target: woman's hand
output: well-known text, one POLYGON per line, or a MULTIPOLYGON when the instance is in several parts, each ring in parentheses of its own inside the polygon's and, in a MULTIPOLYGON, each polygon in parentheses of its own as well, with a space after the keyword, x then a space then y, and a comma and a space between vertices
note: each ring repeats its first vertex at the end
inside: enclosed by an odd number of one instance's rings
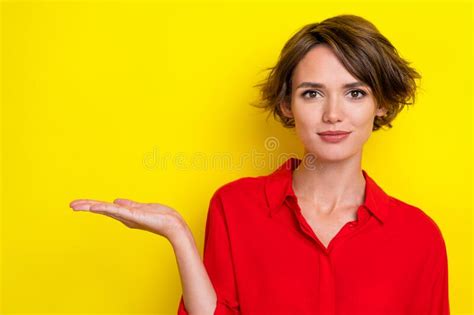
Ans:
POLYGON ((216 293, 197 249, 192 233, 180 214, 175 210, 165 205, 157 203, 142 203, 126 199, 115 199, 113 203, 87 199, 78 199, 71 202, 70 206, 73 210, 86 211, 105 215, 116 219, 132 229, 141 229, 164 236, 171 242, 175 253, 183 289, 183 298, 188 314, 214 314, 216 307, 217 300, 216 293))
POLYGON ((78 199, 71 202, 70 206, 73 210, 80 211, 87 211, 105 215, 116 219, 124 224, 128 227, 134 229, 140 229, 161 235, 171 240, 178 236, 186 225, 181 215, 175 210, 165 205, 157 203, 142 203, 126 199, 115 199, 113 203, 88 199, 78 199))

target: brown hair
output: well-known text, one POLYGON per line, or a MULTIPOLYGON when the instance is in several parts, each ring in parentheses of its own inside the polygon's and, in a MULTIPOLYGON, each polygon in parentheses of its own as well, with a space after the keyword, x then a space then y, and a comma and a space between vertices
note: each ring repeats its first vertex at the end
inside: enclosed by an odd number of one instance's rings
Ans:
POLYGON ((414 69, 409 66, 409 62, 400 57, 395 47, 378 30, 372 23, 361 17, 354 15, 339 15, 327 19, 319 23, 313 23, 304 26, 287 41, 282 50, 276 65, 264 70, 271 70, 266 79, 261 83, 253 86, 260 87, 261 101, 251 104, 266 111, 270 113, 287 128, 295 127, 294 119, 284 115, 280 107, 281 102, 291 103, 292 74, 299 61, 317 44, 325 43, 329 45, 346 69, 356 78, 367 84, 372 90, 378 107, 387 108, 387 114, 382 117, 375 116, 373 130, 377 130, 385 125, 392 129, 391 123, 405 105, 414 105, 417 87, 415 79, 421 79, 420 74, 414 69))

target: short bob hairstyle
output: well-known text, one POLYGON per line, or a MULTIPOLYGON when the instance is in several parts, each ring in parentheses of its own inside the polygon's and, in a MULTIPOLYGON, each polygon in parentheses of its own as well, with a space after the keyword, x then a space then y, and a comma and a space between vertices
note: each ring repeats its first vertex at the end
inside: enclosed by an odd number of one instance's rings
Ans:
POLYGON ((266 79, 253 87, 260 87, 260 100, 252 105, 269 112, 269 116, 273 113, 274 118, 283 124, 287 128, 295 127, 294 119, 284 115, 280 106, 284 103, 291 104, 292 73, 299 62, 316 44, 327 43, 344 66, 354 77, 368 85, 372 90, 377 106, 388 109, 386 115, 382 117, 375 116, 373 127, 373 132, 386 125, 392 129, 391 123, 405 105, 414 105, 417 87, 415 79, 421 79, 420 74, 414 69, 409 66, 409 62, 400 57, 395 47, 378 30, 372 23, 361 17, 354 15, 345 14, 332 17, 317 23, 309 24, 303 27, 288 40, 281 51, 278 62, 274 67, 267 68, 263 70, 271 70, 266 79))

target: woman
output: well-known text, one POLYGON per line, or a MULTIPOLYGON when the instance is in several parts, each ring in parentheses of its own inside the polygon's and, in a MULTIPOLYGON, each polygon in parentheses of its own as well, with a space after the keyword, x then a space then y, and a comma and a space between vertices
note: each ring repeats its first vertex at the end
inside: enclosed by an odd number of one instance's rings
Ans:
POLYGON ((244 177, 221 186, 212 196, 207 217, 203 259, 202 263, 191 232, 177 211, 161 204, 118 199, 112 203, 90 200, 77 200, 70 203, 74 210, 85 210, 110 216, 133 228, 143 229, 168 237, 175 252, 183 288, 178 314, 359 314, 367 315, 400 314, 449 314, 447 254, 444 239, 436 223, 420 209, 386 194, 361 167, 363 146, 374 131, 390 124, 399 112, 415 98, 416 82, 421 77, 398 53, 388 40, 368 21, 355 15, 340 15, 303 27, 285 44, 278 62, 261 86, 263 108, 271 113, 287 128, 294 128, 305 152, 303 159, 288 158, 271 174, 255 177, 244 177))

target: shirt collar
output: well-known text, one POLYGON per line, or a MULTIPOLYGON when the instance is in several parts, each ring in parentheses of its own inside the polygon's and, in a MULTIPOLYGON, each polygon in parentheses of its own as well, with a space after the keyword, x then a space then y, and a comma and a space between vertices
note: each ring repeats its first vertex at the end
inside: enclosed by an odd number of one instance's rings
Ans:
MULTIPOLYGON (((292 172, 303 161, 299 158, 291 157, 282 164, 272 173, 266 176, 265 181, 265 193, 270 216, 276 213, 281 207, 287 197, 295 197, 292 187, 292 172)), ((383 223, 386 219, 388 215, 389 203, 390 198, 376 183, 367 173, 364 169, 361 170, 366 181, 365 192, 365 199, 363 204, 377 219, 383 223)))

